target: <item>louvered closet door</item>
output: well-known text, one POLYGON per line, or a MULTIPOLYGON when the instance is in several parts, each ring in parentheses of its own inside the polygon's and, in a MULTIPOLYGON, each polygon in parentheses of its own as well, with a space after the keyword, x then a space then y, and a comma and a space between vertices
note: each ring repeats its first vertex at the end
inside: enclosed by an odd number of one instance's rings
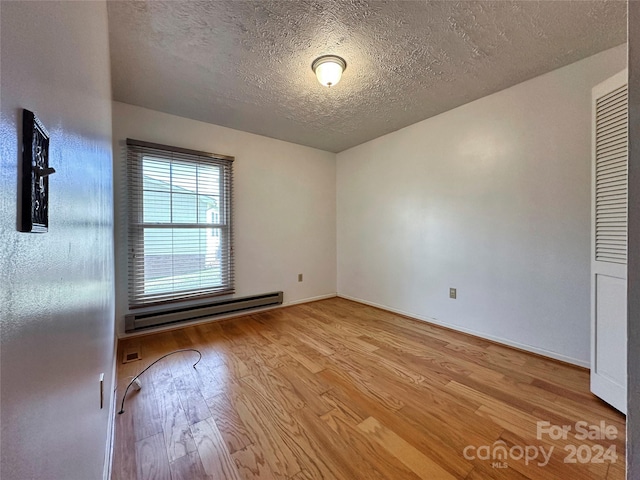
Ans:
POLYGON ((591 388, 592 392, 622 412, 626 412, 627 340, 627 175, 628 159, 627 86, 627 72, 626 70, 593 88, 593 157, 592 184, 591 320, 592 324, 591 361, 591 388))

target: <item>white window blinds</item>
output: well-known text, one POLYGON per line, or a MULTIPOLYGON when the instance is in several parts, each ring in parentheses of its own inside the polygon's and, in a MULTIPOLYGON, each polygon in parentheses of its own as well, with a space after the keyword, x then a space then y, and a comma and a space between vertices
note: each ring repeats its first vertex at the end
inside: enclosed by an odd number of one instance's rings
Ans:
POLYGON ((232 175, 233 157, 223 156, 127 139, 129 298, 131 308, 172 301, 186 300, 199 297, 234 293, 232 209, 232 175))
POLYGON ((596 168, 595 173, 595 253, 597 261, 626 264, 627 258, 627 173, 628 151, 627 100, 627 86, 625 85, 601 97, 596 100, 595 147, 596 168))

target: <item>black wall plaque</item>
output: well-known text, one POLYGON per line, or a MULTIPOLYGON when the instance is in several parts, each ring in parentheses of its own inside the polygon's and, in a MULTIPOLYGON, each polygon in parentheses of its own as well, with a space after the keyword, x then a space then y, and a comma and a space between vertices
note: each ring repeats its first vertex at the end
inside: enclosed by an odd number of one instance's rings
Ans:
POLYGON ((20 231, 42 233, 47 232, 48 228, 48 176, 56 171, 48 166, 49 156, 49 134, 37 117, 31 111, 23 109, 23 141, 21 199, 21 216, 20 231))

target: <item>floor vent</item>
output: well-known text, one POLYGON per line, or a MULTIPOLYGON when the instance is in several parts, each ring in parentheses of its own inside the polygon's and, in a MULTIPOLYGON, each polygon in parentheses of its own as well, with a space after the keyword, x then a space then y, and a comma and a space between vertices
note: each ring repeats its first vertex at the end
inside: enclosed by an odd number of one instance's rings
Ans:
POLYGON ((199 318, 217 316, 262 307, 279 305, 283 304, 283 291, 242 297, 228 297, 203 304, 166 308, 160 308, 137 313, 132 313, 125 316, 125 332, 131 332, 146 328, 197 319, 199 318))
POLYGON ((134 346, 136 347, 131 347, 126 349, 123 354, 122 362, 123 364, 132 362, 137 361, 142 359, 140 352, 140 350, 138 346, 134 346))

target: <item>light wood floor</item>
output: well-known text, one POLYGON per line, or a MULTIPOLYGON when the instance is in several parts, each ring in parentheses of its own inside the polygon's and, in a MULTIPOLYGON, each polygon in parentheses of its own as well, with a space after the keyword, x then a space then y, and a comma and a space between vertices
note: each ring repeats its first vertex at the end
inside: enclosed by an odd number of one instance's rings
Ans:
POLYGON ((624 479, 625 418, 589 393, 588 371, 349 301, 336 298, 123 341, 119 348, 140 344, 143 360, 118 366, 118 406, 129 379, 162 354, 181 348, 200 348, 203 358, 194 370, 197 353, 180 353, 164 359, 141 377, 143 389, 129 394, 123 415, 116 415, 113 479, 145 479, 346 479, 563 479, 624 479), (580 421, 618 429, 615 440, 576 440, 575 424, 580 421), (566 439, 536 438, 538 421, 571 426, 566 439), (510 451, 506 464, 482 456, 500 444, 510 451), (612 444, 617 451, 617 462, 597 463, 612 444), (528 462, 519 456, 525 447, 536 448, 538 459, 528 462), (544 467, 540 446, 547 452, 553 447, 549 462, 544 467), (573 444, 579 455, 570 457, 573 444))

